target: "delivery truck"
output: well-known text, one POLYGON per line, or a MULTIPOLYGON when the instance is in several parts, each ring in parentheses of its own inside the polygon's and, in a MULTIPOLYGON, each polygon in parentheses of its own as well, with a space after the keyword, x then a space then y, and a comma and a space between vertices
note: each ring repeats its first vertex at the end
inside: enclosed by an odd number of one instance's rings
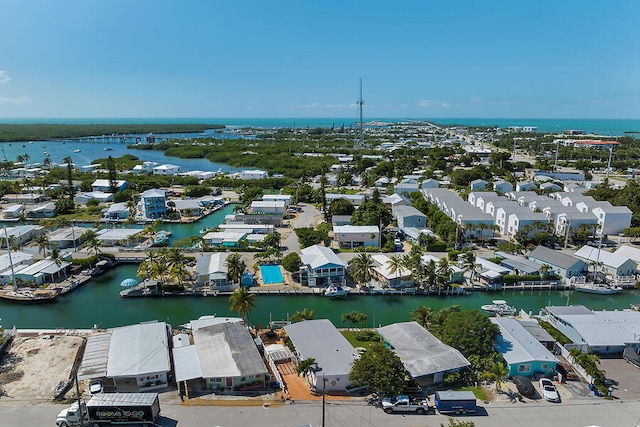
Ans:
POLYGON ((78 426, 82 424, 94 427, 112 424, 131 424, 135 423, 145 426, 151 426, 156 422, 160 414, 160 407, 157 393, 100 393, 92 396, 89 401, 80 405, 76 402, 68 408, 61 411, 57 416, 56 423, 58 427, 65 427, 78 426))
POLYGON ((435 405, 440 413, 449 413, 464 414, 476 411, 476 398, 472 391, 436 391, 435 398, 435 405))

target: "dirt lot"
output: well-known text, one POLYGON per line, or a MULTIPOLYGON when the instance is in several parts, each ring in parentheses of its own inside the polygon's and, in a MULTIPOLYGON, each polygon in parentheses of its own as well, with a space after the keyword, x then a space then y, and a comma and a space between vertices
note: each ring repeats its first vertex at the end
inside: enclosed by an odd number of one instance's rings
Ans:
POLYGON ((0 363, 0 400, 51 400, 58 381, 69 379, 75 359, 83 342, 83 338, 79 336, 60 334, 18 334, 0 363))

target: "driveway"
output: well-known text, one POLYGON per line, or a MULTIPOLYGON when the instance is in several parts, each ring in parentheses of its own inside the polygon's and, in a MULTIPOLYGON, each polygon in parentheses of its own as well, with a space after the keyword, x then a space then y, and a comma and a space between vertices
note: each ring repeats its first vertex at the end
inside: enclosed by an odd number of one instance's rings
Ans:
POLYGON ((616 398, 624 400, 636 400, 640 394, 640 370, 623 359, 601 359, 599 368, 606 372, 606 378, 614 381, 612 386, 613 390, 612 395, 616 398))
POLYGON ((321 221, 322 217, 320 212, 312 204, 299 204, 302 208, 302 212, 298 213, 295 219, 290 221, 291 225, 288 229, 281 234, 288 234, 284 238, 281 244, 287 248, 284 252, 285 255, 292 252, 300 253, 301 248, 294 230, 296 228, 301 228, 315 226, 321 221))

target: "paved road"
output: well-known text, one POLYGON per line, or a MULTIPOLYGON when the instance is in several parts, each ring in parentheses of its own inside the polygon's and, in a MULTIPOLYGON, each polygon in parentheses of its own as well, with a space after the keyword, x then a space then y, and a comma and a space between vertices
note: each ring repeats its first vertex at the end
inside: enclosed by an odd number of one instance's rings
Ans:
MULTIPOLYGON (((526 427, 554 426, 573 427, 599 426, 606 427, 636 427, 640 419, 640 401, 607 401, 600 399, 581 399, 559 404, 542 402, 519 403, 503 405, 488 405, 479 413, 473 416, 459 417, 457 419, 474 421, 477 427, 490 427, 503 426, 526 427)), ((322 416, 322 403, 297 402, 291 405, 267 409, 261 407, 187 406, 162 403, 162 416, 158 425, 169 427, 181 426, 198 427, 240 427, 257 425, 271 427, 321 426, 322 416)), ((327 403, 325 426, 330 427, 361 427, 365 426, 414 427, 420 426, 439 427, 441 423, 447 424, 447 417, 440 415, 389 415, 363 402, 327 403)), ((0 425, 8 427, 19 426, 53 426, 56 414, 64 405, 43 404, 31 406, 5 404, 0 404, 0 425)))
POLYGON ((303 210, 299 214, 294 223, 289 235, 282 241, 282 246, 287 248, 284 252, 285 255, 292 252, 300 253, 301 248, 296 235, 293 229, 306 227, 315 226, 320 219, 320 213, 312 204, 300 204, 303 210))

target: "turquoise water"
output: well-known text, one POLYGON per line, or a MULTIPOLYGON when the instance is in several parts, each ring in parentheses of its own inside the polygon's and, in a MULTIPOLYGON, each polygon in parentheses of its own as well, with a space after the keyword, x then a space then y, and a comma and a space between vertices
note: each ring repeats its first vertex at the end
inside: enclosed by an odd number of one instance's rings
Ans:
POLYGON ((272 284, 283 283, 284 279, 279 265, 261 265, 260 269, 262 280, 264 284, 272 284))
MULTIPOLYGON (((154 124, 159 123, 189 123, 222 124, 231 127, 295 127, 299 128, 314 127, 349 126, 354 124, 358 121, 355 116, 344 118, 94 118, 82 119, 60 118, 48 118, 0 119, 0 123, 58 123, 81 124, 94 124, 98 123, 113 124, 146 123, 154 124)), ((371 120, 396 122, 406 120, 426 120, 444 124, 461 124, 473 126, 486 125, 497 125, 502 127, 515 126, 536 126, 542 132, 553 132, 568 129, 580 129, 592 133, 604 135, 621 135, 625 132, 632 131, 640 131, 640 119, 565 119, 543 118, 451 118, 417 117, 376 118, 368 117, 362 120, 367 122, 371 120)))

